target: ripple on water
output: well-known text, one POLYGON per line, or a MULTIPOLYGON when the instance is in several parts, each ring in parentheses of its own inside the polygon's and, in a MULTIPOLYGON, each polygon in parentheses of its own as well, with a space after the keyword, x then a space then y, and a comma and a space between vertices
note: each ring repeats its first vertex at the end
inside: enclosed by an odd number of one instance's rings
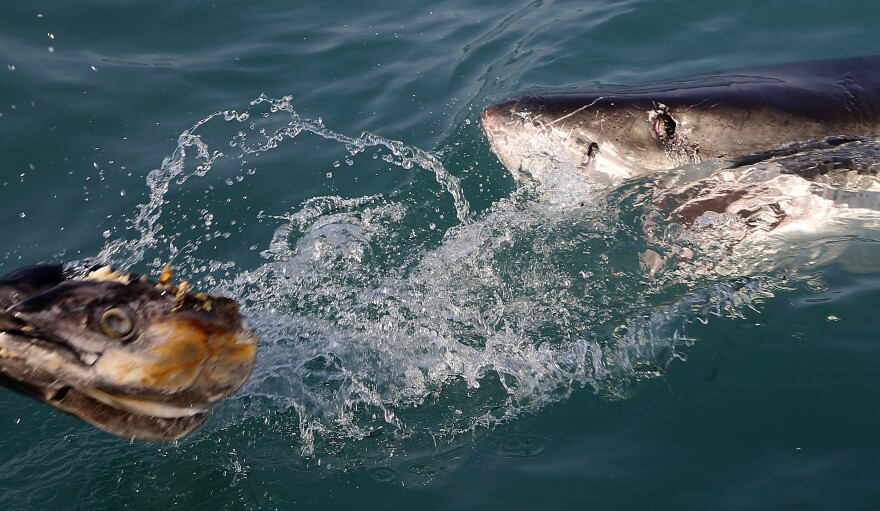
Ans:
POLYGON ((367 472, 371 478, 381 483, 393 483, 398 481, 399 477, 399 473, 396 468, 388 466, 381 466, 368 469, 367 472))
POLYGON ((527 459, 539 457, 546 453, 549 447, 550 440, 542 435, 529 433, 523 433, 506 436, 498 439, 494 442, 490 453, 494 456, 501 458, 512 459, 527 459))

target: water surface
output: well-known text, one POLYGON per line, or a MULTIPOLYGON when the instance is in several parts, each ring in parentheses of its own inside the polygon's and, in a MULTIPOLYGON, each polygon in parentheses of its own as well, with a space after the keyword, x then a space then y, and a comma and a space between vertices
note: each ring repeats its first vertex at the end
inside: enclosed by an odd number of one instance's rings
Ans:
POLYGON ((94 256, 155 274, 166 260, 199 287, 237 297, 262 338, 259 366, 243 390, 219 407, 205 430, 173 445, 131 444, 6 390, 0 403, 0 501, 4 509, 469 509, 477 508, 720 509, 872 509, 878 500, 877 368, 880 358, 873 321, 880 298, 874 269, 877 246, 870 232, 817 241, 850 247, 848 259, 816 264, 801 260, 792 272, 762 271, 716 277, 671 271, 663 280, 646 275, 638 257, 651 243, 643 227, 645 183, 632 183, 606 200, 583 181, 562 176, 551 192, 517 188, 478 130, 480 108, 523 89, 595 83, 629 83, 780 62, 874 53, 878 8, 872 5, 666 2, 445 2, 429 5, 390 3, 188 2, 184 5, 89 1, 7 5, 0 26, 0 178, 3 272, 36 261, 94 256))

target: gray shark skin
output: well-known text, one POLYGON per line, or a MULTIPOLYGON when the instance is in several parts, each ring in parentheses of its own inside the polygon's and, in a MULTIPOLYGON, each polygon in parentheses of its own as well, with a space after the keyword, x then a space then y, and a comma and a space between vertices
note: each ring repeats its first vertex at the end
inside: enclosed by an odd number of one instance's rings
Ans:
POLYGON ((572 167, 602 183, 615 183, 631 177, 708 160, 729 160, 776 149, 789 143, 840 135, 880 136, 880 55, 836 60, 818 61, 738 70, 630 86, 606 86, 587 91, 532 92, 486 107, 481 116, 483 128, 498 159, 521 181, 540 180, 549 170, 572 167))

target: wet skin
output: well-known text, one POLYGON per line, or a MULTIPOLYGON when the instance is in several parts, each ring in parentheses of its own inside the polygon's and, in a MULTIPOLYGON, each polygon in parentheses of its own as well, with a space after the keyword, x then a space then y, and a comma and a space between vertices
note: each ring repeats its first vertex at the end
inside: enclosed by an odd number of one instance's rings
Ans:
POLYGON ((244 326, 235 300, 189 291, 187 283, 172 285, 169 271, 155 284, 144 277, 86 263, 26 266, 0 278, 0 383, 34 397, 118 436, 144 440, 174 440, 192 432, 207 421, 212 406, 238 389, 248 379, 255 362, 258 338, 244 326))
POLYGON ((772 150, 788 143, 839 135, 880 136, 880 56, 789 64, 723 72, 680 79, 626 86, 605 86, 581 91, 531 92, 486 107, 481 115, 482 125, 494 152, 519 180, 538 179, 553 168, 573 167, 603 182, 613 183, 631 177, 712 159, 727 160, 772 150))

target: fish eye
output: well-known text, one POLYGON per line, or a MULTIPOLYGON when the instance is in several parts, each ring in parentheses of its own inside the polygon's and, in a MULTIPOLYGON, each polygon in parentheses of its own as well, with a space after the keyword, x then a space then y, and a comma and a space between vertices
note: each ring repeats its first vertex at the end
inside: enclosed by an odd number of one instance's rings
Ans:
POLYGON ((121 340, 127 340, 134 331, 134 321, 129 311, 121 307, 112 307, 103 312, 100 317, 100 326, 102 331, 107 335, 113 338, 121 340))
POLYGON ((594 158, 599 152, 599 146, 597 143, 593 142, 589 145, 588 149, 587 156, 591 158, 594 158))

